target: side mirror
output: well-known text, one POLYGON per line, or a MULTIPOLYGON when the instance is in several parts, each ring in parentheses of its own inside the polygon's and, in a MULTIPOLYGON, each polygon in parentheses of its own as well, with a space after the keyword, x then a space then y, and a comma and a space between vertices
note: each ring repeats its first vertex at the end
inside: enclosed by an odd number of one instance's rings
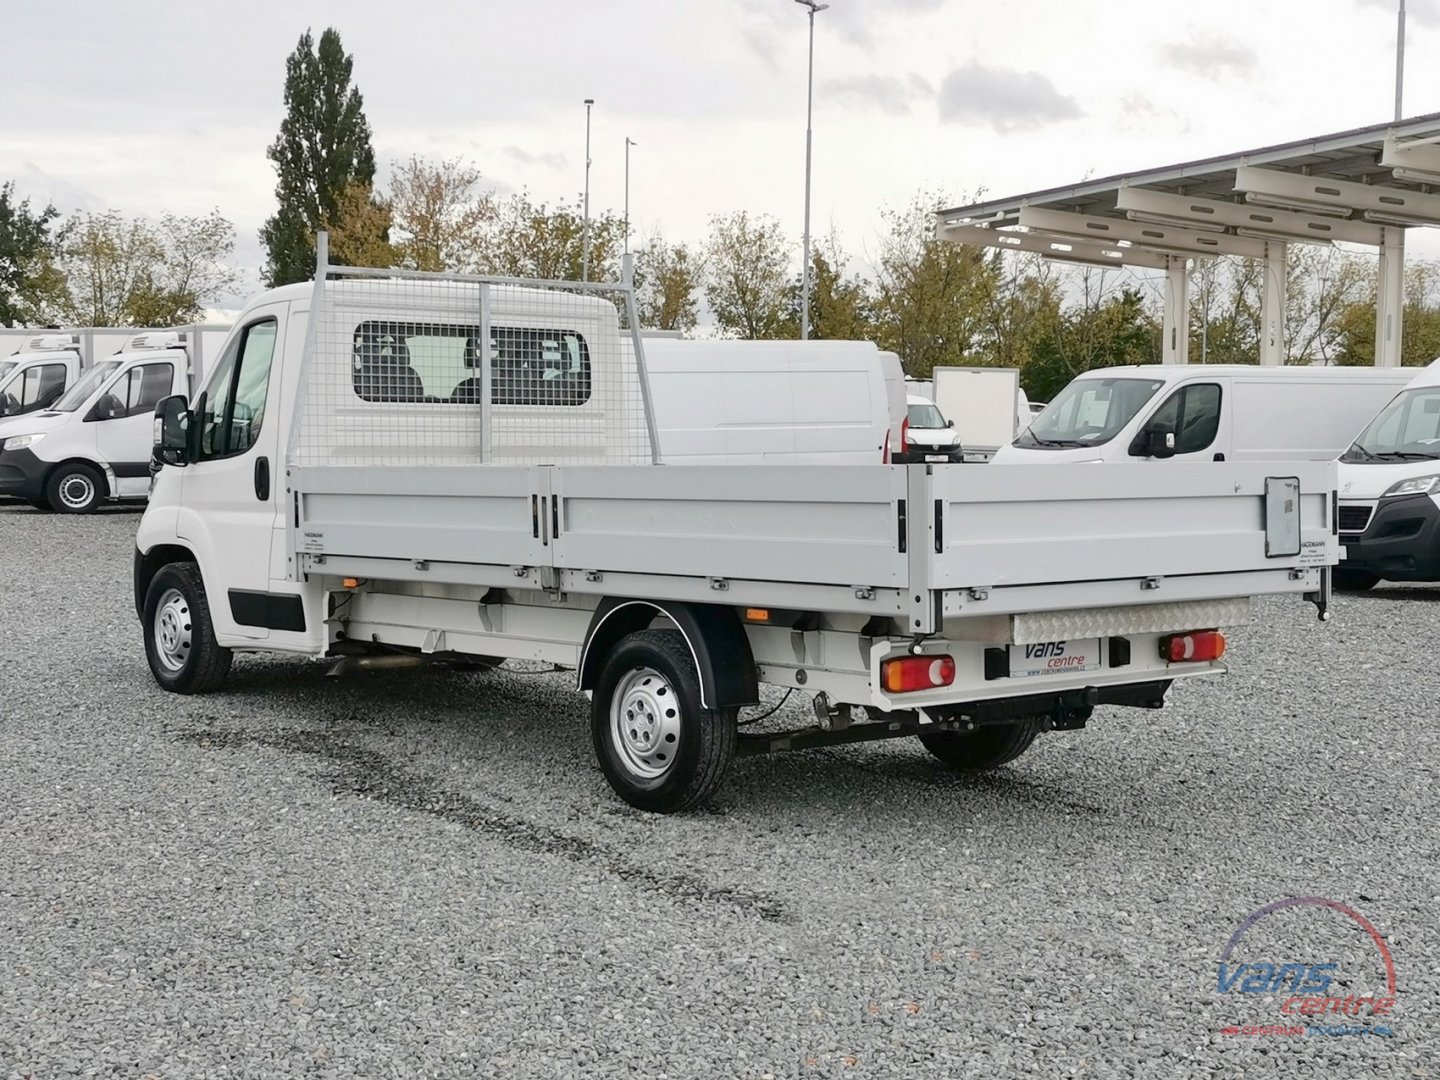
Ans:
POLYGON ((947 428, 953 429, 955 425, 953 419, 947 419, 946 424, 947 428))
POLYGON ((1145 439, 1145 453, 1149 456, 1160 459, 1169 458, 1175 456, 1176 436, 1175 432, 1167 429, 1153 429, 1146 432, 1145 439))
POLYGON ((182 466, 188 463, 190 456, 190 433, 192 418, 185 395, 173 395, 163 399, 157 404, 154 415, 153 458, 157 463, 182 466))

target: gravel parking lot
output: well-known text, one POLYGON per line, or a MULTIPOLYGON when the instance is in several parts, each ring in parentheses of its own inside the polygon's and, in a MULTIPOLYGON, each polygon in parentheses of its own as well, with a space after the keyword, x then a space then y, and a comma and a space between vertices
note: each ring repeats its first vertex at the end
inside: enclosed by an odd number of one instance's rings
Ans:
MULTIPOLYGON (((326 677, 317 664, 241 657, 225 693, 188 699, 161 693, 148 677, 129 591, 134 510, 65 518, 0 505, 5 645, 0 684, 0 1077, 760 1076, 1427 1077, 1440 1075, 1440 948, 1437 944, 1440 589, 1388 589, 1340 601, 1328 626, 1300 601, 1261 604, 1255 626, 1232 635, 1232 675, 1178 686, 1166 712, 1104 710, 1085 732, 1049 734, 1015 764, 982 779, 954 778, 908 741, 742 761, 709 811, 667 819, 633 812, 610 793, 589 751, 586 704, 566 675, 430 671, 326 677), (1280 1022, 1279 998, 1217 993, 1216 970, 1226 941, 1251 911, 1290 895, 1329 897, 1368 916, 1392 949, 1398 989, 1392 1036, 1224 1036, 1229 1024, 1280 1022)), ((1345 917, 1313 907, 1257 925, 1240 959, 1341 960, 1349 993, 1369 992, 1378 967, 1374 945, 1345 917)))

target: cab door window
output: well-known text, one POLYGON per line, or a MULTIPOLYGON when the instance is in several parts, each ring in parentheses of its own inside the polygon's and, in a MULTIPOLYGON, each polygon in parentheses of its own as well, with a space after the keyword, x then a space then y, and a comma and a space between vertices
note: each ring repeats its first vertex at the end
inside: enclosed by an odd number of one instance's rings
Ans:
POLYGON ((1219 429, 1222 394, 1219 384, 1191 384, 1176 390, 1154 413, 1131 448, 1131 456, 1143 456, 1147 453, 1148 432, 1171 431, 1175 434, 1175 454, 1179 455, 1203 451, 1212 445, 1219 429))
POLYGON ((64 391, 67 370, 63 364, 47 364, 29 368, 24 372, 20 398, 20 414, 50 408, 64 391))
POLYGON ((94 408, 94 419, 102 421, 152 414, 159 401, 169 395, 174 377, 174 364, 167 362, 136 365, 115 381, 98 400, 94 408))
POLYGON ((271 318, 248 325, 222 357, 207 387, 203 413, 201 419, 201 460, 224 458, 245 453, 254 443, 262 427, 278 327, 277 320, 271 318))

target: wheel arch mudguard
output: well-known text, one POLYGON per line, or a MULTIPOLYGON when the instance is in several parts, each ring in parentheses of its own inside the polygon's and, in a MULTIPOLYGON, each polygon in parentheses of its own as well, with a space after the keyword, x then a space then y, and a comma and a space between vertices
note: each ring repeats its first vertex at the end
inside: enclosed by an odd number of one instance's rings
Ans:
POLYGON ((578 682, 580 690, 592 690, 598 681, 599 672, 611 650, 626 635, 648 628, 658 615, 669 620, 683 635, 699 675, 702 704, 707 708, 730 708, 759 703, 758 679, 747 636, 736 612, 732 608, 710 605, 607 597, 597 608, 588 627, 579 663, 578 682))

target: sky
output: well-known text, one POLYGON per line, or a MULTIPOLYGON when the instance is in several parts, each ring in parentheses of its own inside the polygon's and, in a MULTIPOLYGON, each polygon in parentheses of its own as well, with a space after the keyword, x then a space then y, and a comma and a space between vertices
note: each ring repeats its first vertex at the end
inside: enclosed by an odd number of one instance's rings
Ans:
MULTIPOLYGON (((632 138, 630 208, 636 237, 658 228, 671 240, 703 240, 710 215, 742 209, 775 216, 794 241, 798 271, 803 214, 807 19, 795 0, 384 0, 253 0, 240 8, 196 0, 129 0, 125 3, 0 0, 9 43, 0 72, 0 180, 15 179, 20 193, 67 211, 116 209, 131 215, 224 213, 237 227, 236 261, 257 276, 263 257, 255 232, 274 208, 274 171, 264 153, 281 123, 284 60, 306 27, 339 29, 370 121, 382 181, 392 162, 413 155, 467 159, 502 193, 525 188, 540 201, 573 200, 585 186, 585 97, 592 97, 591 208, 623 210, 625 138, 632 138)), ((1393 115, 1396 0, 1209 0, 1203 5, 1154 0, 834 0, 815 18, 813 233, 836 232, 860 271, 876 250, 883 211, 925 196, 955 206, 980 193, 1001 196, 1384 122, 1393 115)), ((1440 42, 1440 0, 1408 0, 1406 116, 1440 111, 1440 66, 1422 61, 1440 42)), ((1440 256, 1440 238, 1412 238, 1411 252, 1440 256)))

